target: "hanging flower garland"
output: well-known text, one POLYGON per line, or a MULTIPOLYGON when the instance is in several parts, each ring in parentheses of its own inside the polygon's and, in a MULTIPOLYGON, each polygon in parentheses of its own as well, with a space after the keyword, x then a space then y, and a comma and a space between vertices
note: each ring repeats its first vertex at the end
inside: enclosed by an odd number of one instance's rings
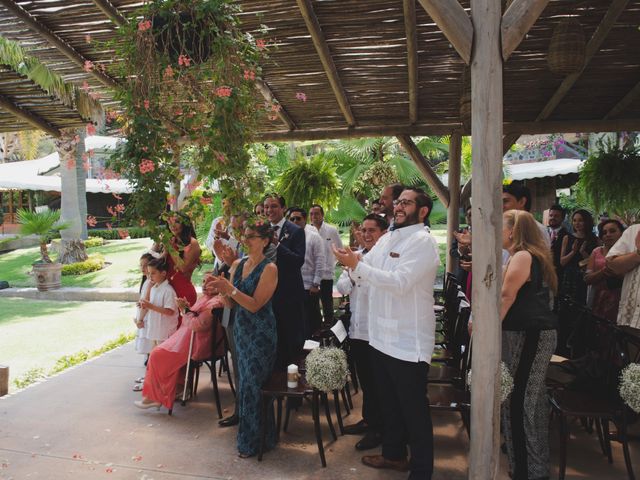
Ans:
MULTIPOLYGON (((134 192, 126 212, 131 219, 144 219, 153 231, 167 205, 167 186, 179 180, 185 167, 195 168, 200 178, 242 178, 250 159, 245 146, 251 141, 260 109, 255 92, 255 81, 260 72, 258 61, 264 47, 264 41, 241 32, 238 26, 239 5, 229 0, 153 0, 142 7, 119 32, 119 39, 113 44, 119 60, 116 73, 123 81, 117 95, 123 112, 115 120, 126 140, 110 160, 110 166, 132 184, 134 192), (185 146, 190 146, 187 166, 182 153, 185 146)), ((226 195, 234 195, 233 188, 228 188, 226 195)))

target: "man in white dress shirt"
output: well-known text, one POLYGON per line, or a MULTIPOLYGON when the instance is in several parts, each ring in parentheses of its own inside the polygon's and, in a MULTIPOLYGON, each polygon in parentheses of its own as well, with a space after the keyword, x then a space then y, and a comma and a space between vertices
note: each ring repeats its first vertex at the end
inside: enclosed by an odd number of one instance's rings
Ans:
POLYGON ((310 207, 309 216, 313 225, 317 230, 324 244, 325 252, 325 266, 320 286, 320 300, 321 300, 324 322, 331 324, 333 323, 333 283, 336 260, 332 250, 332 243, 341 248, 343 247, 337 228, 324 222, 324 211, 321 205, 315 204, 310 207))
POLYGON ((440 261, 436 241, 424 228, 423 223, 430 213, 433 204, 431 198, 420 189, 405 188, 394 205, 394 229, 383 236, 364 258, 349 250, 335 250, 338 261, 351 270, 355 281, 369 284, 369 343, 373 349, 372 358, 378 392, 384 414, 384 429, 381 455, 366 456, 361 459, 364 464, 376 468, 386 468, 401 471, 411 470, 410 479, 431 479, 433 468, 433 431, 427 395, 427 378, 435 341, 435 324, 433 286, 440 261), (407 462, 407 444, 412 458, 407 462))
MULTIPOLYGON (((320 329, 322 321, 319 303, 320 287, 326 264, 326 257, 325 246, 316 228, 306 223, 307 217, 307 211, 298 207, 293 207, 289 209, 289 220, 296 225, 305 230, 305 261, 301 269, 305 293, 305 315, 306 325, 305 338, 310 338, 313 333, 320 329)), ((330 256, 334 257, 332 251, 330 256)))
POLYGON ((607 267, 616 275, 624 276, 617 320, 618 325, 635 329, 637 334, 640 330, 640 224, 630 226, 624 231, 621 237, 611 248, 607 255, 607 267))
MULTIPOLYGON (((356 282, 350 270, 345 268, 337 282, 337 289, 343 295, 349 295, 351 315, 349 329, 349 354, 353 362, 362 391, 362 421, 344 427, 344 433, 353 435, 365 433, 364 437, 355 444, 356 450, 366 450, 378 447, 382 440, 382 426, 383 418, 375 382, 375 372, 371 363, 371 348, 369 344, 369 292, 370 284, 366 282, 356 282)), ((363 256, 371 250, 382 235, 386 233, 389 225, 384 218, 376 214, 369 214, 363 219, 361 227, 361 241, 363 245, 363 249, 359 251, 363 256)))

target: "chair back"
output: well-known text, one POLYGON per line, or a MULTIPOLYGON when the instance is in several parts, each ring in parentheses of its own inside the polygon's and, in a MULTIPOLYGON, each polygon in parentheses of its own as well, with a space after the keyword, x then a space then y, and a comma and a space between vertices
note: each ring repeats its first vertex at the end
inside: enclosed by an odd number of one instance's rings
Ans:
POLYGON ((213 359, 218 358, 224 355, 227 347, 226 342, 227 342, 225 332, 222 326, 222 319, 224 308, 219 307, 212 310, 212 315, 213 319, 212 324, 212 334, 211 336, 212 346, 211 350, 213 359))

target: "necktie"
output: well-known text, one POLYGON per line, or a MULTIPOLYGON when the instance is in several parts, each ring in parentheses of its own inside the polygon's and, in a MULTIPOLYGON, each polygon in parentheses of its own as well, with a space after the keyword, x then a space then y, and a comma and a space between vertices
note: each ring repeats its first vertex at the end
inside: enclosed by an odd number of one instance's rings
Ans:
POLYGON ((274 236, 278 238, 279 240, 279 231, 280 227, 279 225, 275 225, 273 228, 274 232, 274 236))

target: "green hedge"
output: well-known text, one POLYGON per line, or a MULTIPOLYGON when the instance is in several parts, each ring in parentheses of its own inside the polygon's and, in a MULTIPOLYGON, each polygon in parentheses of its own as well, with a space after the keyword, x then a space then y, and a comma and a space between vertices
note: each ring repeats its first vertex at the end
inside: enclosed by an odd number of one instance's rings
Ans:
POLYGON ((114 228, 110 230, 106 229, 90 229, 89 234, 93 237, 100 237, 104 239, 110 240, 121 239, 119 232, 121 230, 126 230, 129 234, 130 239, 141 238, 145 238, 150 236, 149 230, 144 227, 130 227, 128 228, 114 228))
POLYGON ((84 261, 71 264, 66 264, 62 266, 62 276, 81 275, 100 270, 105 266, 105 259, 103 255, 98 253, 89 255, 88 259, 84 261))

